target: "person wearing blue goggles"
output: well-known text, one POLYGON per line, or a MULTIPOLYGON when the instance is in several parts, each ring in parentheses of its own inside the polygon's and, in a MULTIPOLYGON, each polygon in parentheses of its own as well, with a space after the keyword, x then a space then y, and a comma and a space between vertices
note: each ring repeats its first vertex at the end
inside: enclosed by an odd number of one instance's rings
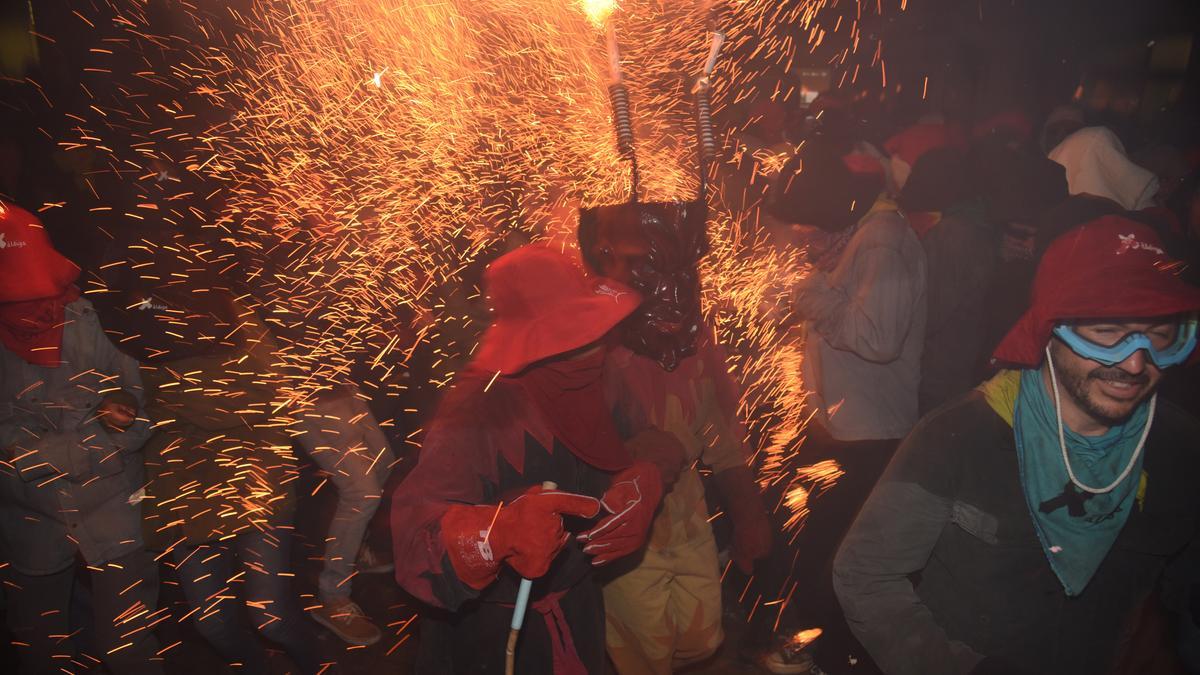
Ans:
POLYGON ((1078 355, 1110 367, 1125 361, 1137 351, 1143 350, 1158 369, 1163 369, 1178 365, 1186 361, 1196 347, 1198 318, 1192 315, 1176 323, 1151 324, 1145 331, 1127 331, 1127 324, 1113 323, 1089 323, 1084 326, 1061 323, 1054 327, 1053 334, 1078 355))

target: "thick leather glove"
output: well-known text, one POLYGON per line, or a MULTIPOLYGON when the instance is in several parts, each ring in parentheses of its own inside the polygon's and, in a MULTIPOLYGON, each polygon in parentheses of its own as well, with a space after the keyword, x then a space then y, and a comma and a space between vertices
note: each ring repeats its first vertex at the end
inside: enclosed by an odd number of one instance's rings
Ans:
POLYGON ((765 557, 771 550, 774 533, 762 502, 761 495, 752 471, 747 467, 737 467, 715 474, 714 479, 733 528, 733 539, 731 547, 731 557, 739 569, 746 574, 752 574, 754 561, 765 557))
POLYGON ((505 562, 523 577, 533 579, 543 576, 570 536, 563 531, 562 514, 591 518, 599 514, 600 502, 593 497, 535 486, 512 501, 499 507, 492 505, 452 505, 440 519, 442 540, 456 574, 463 583, 477 590, 481 590, 491 584, 498 574, 501 561, 505 562))
POLYGON ((632 466, 616 474, 600 502, 605 511, 611 515, 604 518, 592 529, 578 536, 578 540, 585 543, 583 551, 595 556, 591 563, 596 566, 603 565, 637 551, 644 544, 662 496, 663 487, 660 471, 654 463, 637 460, 632 466))
POLYGON ((659 470, 664 493, 670 491, 684 468, 687 459, 685 448, 674 434, 654 428, 649 428, 640 432, 625 442, 625 446, 634 460, 646 461, 655 465, 659 470))

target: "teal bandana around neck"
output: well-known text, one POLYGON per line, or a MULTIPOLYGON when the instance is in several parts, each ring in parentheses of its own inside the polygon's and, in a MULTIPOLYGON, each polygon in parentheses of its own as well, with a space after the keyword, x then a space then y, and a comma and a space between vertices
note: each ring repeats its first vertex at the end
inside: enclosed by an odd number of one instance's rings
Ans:
MULTIPOLYGON (((1079 489, 1072 481, 1064 465, 1054 402, 1044 387, 1041 370, 1023 370, 1014 415, 1014 432, 1022 487, 1045 555, 1068 595, 1075 596, 1082 592, 1111 548, 1130 513, 1141 474, 1143 456, 1139 455, 1129 475, 1111 491, 1095 494, 1079 489)), ((1072 470, 1081 484, 1098 488, 1109 486, 1124 470, 1139 445, 1149 418, 1149 401, 1142 403, 1124 424, 1110 428, 1104 435, 1092 437, 1082 436, 1064 427, 1064 435, 1072 470)))

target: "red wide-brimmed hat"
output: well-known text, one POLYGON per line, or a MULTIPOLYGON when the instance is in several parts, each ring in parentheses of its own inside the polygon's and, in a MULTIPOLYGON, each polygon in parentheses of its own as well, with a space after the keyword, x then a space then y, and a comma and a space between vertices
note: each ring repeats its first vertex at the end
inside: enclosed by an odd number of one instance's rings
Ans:
POLYGON ((1167 256, 1160 239, 1151 227, 1122 216, 1109 215, 1076 227, 1054 240, 1043 255, 1034 281, 1030 309, 1019 319, 994 352, 995 361, 1022 367, 1036 367, 1040 362, 1056 322, 1075 319, 1143 319, 1200 311, 1200 290, 1178 278, 1178 264, 1167 256))
POLYGON ((539 245, 529 245, 502 256, 490 265, 484 276, 485 290, 494 321, 484 334, 472 366, 480 370, 508 375, 516 374, 535 362, 585 346, 598 340, 639 306, 641 298, 637 292, 615 281, 603 277, 587 276, 582 268, 561 252, 539 245))
POLYGON ((55 250, 40 220, 33 214, 9 202, 0 200, 0 302, 22 302, 59 296, 80 275, 80 268, 55 250))

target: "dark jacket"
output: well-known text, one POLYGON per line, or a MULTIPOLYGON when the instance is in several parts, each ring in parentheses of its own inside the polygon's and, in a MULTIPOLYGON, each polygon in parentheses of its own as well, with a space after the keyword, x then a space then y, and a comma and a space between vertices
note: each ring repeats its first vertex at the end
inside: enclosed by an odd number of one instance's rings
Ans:
POLYGON ((888 675, 931 675, 968 673, 984 656, 1005 660, 1030 673, 1096 675, 1109 671, 1128 637, 1131 619, 1174 558, 1196 539, 1200 513, 1200 453, 1196 444, 1200 423, 1161 398, 1145 450, 1142 490, 1115 544, 1086 589, 1078 597, 1067 597, 1043 554, 1021 489, 1012 427, 989 406, 981 392, 974 391, 925 418, 905 440, 844 541, 835 562, 834 583, 851 628, 888 675), (914 587, 908 575, 921 577, 914 587))
POLYGON ((929 231, 922 240, 927 260, 927 319, 919 388, 919 408, 922 415, 969 390, 978 383, 977 373, 986 348, 988 307, 984 301, 990 289, 997 262, 997 235, 974 208, 964 206, 947 211, 940 222, 929 231))

